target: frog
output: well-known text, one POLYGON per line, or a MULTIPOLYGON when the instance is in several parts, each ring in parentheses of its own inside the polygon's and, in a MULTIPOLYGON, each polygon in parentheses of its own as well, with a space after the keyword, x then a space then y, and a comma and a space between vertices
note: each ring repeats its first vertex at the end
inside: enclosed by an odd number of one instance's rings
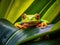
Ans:
POLYGON ((47 28, 48 24, 48 21, 41 19, 41 18, 40 14, 36 13, 37 14, 32 14, 28 15, 24 13, 24 14, 21 15, 21 21, 20 22, 16 22, 15 24, 15 28, 16 27, 20 29, 25 29, 29 27, 34 27, 34 25, 37 29, 39 26, 42 30, 43 29, 45 25, 47 28))

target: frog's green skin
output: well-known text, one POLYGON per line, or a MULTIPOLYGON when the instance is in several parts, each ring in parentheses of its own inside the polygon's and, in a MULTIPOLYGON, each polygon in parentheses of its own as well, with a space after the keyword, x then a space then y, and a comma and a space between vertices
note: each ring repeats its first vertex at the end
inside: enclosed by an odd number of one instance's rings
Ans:
POLYGON ((47 26, 47 21, 46 20, 42 20, 40 19, 40 15, 39 14, 32 15, 28 15, 24 14, 20 17, 23 19, 19 22, 15 23, 15 26, 20 28, 24 27, 22 28, 26 27, 24 25, 27 25, 28 27, 33 26, 39 27, 43 28, 43 25, 47 26), (36 16, 38 15, 39 17, 37 20, 36 16), (21 24, 22 22, 23 24, 22 26, 21 24), (23 18, 23 16, 24 16, 24 17, 23 18))

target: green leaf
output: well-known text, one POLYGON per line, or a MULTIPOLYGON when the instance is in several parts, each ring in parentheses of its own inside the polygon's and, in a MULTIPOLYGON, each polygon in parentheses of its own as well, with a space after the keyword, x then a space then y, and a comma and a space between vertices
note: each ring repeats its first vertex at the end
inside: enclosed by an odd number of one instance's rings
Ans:
MULTIPOLYGON (((59 28, 60 30, 60 21, 59 21, 54 25, 48 25, 48 27, 43 28, 45 29, 36 28, 32 28, 28 29, 30 28, 26 29, 16 30, 16 32, 12 35, 11 36, 8 40, 6 44, 6 45, 10 45, 13 44, 14 45, 19 44, 32 40, 36 38, 41 37, 48 34, 54 34, 52 33, 58 31, 59 28)), ((11 28, 11 30, 15 30, 15 27, 8 21, 4 19, 5 20, 1 19, 3 20, 0 20, 0 24, 2 28, 1 28, 0 32, 1 30, 5 30, 5 32, 10 30, 11 28)), ((3 33, 4 33, 4 32, 3 31, 3 33)), ((8 33, 9 32, 7 32, 7 33, 8 33)), ((0 35, 1 35, 1 34, 0 33, 0 35)))
POLYGON ((0 5, 0 18, 4 18, 6 12, 11 2, 11 0, 1 0, 0 5))
POLYGON ((60 1, 57 0, 47 11, 42 18, 43 19, 49 21, 50 24, 58 14, 60 10, 60 1))
POLYGON ((55 25, 50 31, 54 31, 60 29, 60 21, 58 21, 55 25))
POLYGON ((49 4, 50 0, 45 1, 47 0, 35 0, 32 4, 25 12, 27 14, 33 14, 38 13, 43 9, 45 5, 47 5, 48 2, 49 4))
MULTIPOLYGON (((13 5, 10 11, 6 17, 4 17, 12 23, 14 23, 21 15, 31 4, 34 0, 15 0, 13 5)), ((9 10, 9 9, 8 8, 8 10, 9 10)))
POLYGON ((25 30, 20 30, 18 31, 10 37, 11 38, 7 41, 6 45, 12 45, 10 44, 15 45, 20 44, 34 39, 39 37, 43 37, 41 36, 46 35, 46 31, 47 33, 49 29, 50 31, 50 28, 52 28, 51 24, 49 27, 51 27, 49 28, 42 29, 38 28, 36 28, 32 29, 34 28, 30 29, 32 28, 25 30))
POLYGON ((56 19, 53 19, 52 23, 51 21, 52 24, 57 23, 60 19, 60 11, 55 18, 56 19))
POLYGON ((48 27, 46 27, 43 29, 39 28, 35 28, 25 29, 24 30, 22 29, 18 31, 13 35, 11 37, 7 42, 6 45, 9 45, 7 44, 12 45, 10 44, 15 45, 20 44, 34 39, 40 37, 45 36, 43 35, 54 34, 52 33, 59 30, 57 29, 60 29, 59 27, 60 25, 59 26, 60 21, 58 22, 54 25, 48 25, 48 27), (54 28, 55 28, 55 29, 54 30, 54 28))
POLYGON ((60 45, 60 38, 56 38, 58 39, 46 40, 45 40, 33 43, 32 42, 28 43, 20 44, 23 45, 60 45))
POLYGON ((51 6, 53 4, 55 4, 53 3, 57 0, 50 0, 44 7, 43 9, 42 7, 42 9, 39 13, 41 17, 42 17, 51 6))
POLYGON ((17 28, 16 28, 11 24, 12 23, 4 19, 0 19, 0 45, 5 45, 6 42, 10 37, 12 35, 17 31, 17 28))

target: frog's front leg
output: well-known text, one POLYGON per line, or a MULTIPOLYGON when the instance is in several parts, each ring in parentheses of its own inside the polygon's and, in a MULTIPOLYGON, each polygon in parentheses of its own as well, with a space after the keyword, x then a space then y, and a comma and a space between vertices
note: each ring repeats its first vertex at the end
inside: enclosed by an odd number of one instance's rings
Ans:
POLYGON ((15 23, 15 27, 19 28, 20 29, 24 28, 23 27, 20 23, 15 23))
POLYGON ((43 29, 45 25, 47 28, 48 24, 46 22, 42 22, 40 23, 35 27, 39 27, 43 29))
POLYGON ((45 22, 42 22, 40 26, 42 28, 44 28, 45 25, 47 28, 48 24, 45 22))
POLYGON ((26 29, 28 26, 28 24, 26 23, 21 24, 17 23, 15 23, 15 27, 19 28, 20 29, 24 29, 22 28, 26 29))

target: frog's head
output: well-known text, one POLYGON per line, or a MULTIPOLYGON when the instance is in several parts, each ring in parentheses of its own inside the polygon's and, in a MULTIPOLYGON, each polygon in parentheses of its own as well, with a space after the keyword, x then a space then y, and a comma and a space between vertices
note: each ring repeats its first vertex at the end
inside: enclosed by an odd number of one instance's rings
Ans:
POLYGON ((22 16, 22 22, 34 23, 32 22, 36 23, 34 22, 40 22, 40 15, 36 13, 37 14, 32 15, 22 14, 21 18, 22 16))

